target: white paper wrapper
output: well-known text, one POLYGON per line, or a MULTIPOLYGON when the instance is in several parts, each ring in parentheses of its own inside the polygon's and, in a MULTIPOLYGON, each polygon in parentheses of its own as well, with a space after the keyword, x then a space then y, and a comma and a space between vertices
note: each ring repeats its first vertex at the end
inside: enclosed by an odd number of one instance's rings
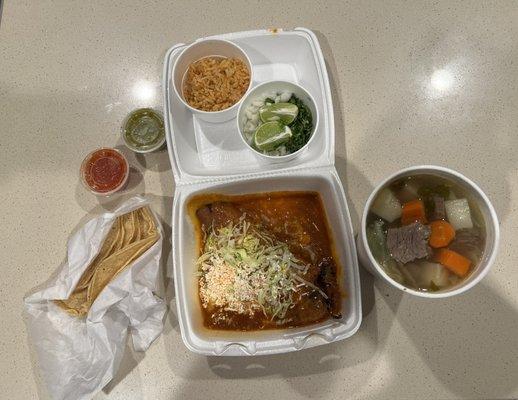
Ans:
POLYGON ((161 334, 166 307, 163 301, 153 294, 158 277, 163 235, 158 219, 154 216, 161 236, 159 240, 146 252, 112 280, 98 296, 85 319, 70 316, 50 300, 68 298, 85 270, 99 251, 103 241, 116 217, 150 203, 145 198, 137 196, 124 203, 113 213, 107 213, 89 221, 70 238, 68 244, 68 257, 56 277, 43 289, 25 298, 25 306, 30 340, 36 350, 40 367, 50 395, 53 399, 90 399, 113 378, 119 366, 126 343, 128 328, 132 338, 134 350, 143 351, 161 334))

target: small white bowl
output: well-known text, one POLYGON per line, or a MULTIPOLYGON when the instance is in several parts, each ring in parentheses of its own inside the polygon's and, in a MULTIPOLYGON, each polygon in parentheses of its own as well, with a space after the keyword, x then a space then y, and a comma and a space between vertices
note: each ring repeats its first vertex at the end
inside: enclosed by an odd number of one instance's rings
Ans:
POLYGON ((245 52, 237 45, 230 41, 218 39, 203 39, 195 42, 185 48, 177 58, 174 64, 172 72, 173 87, 176 94, 182 103, 195 114, 205 121, 217 123, 230 120, 236 116, 239 105, 247 94, 245 93, 237 103, 226 109, 219 111, 207 111, 199 110, 189 105, 184 99, 182 87, 184 79, 190 65, 194 62, 207 57, 216 56, 230 58, 237 58, 243 61, 248 68, 250 73, 250 81, 247 92, 251 89, 253 78, 253 71, 251 61, 245 52))
POLYGON ((240 138, 244 143, 260 160, 272 163, 285 162, 294 159, 309 147, 314 140, 316 135, 316 131, 319 121, 319 115, 315 100, 309 92, 301 86, 288 81, 268 81, 255 87, 245 95, 239 107, 237 114, 237 125, 240 138), (304 146, 295 152, 281 156, 275 156, 264 154, 254 149, 248 141, 243 131, 246 120, 245 110, 255 99, 263 94, 274 91, 278 92, 287 91, 292 93, 304 102, 304 104, 311 110, 313 121, 313 129, 309 140, 304 146))
POLYGON ((361 223, 360 231, 357 238, 358 257, 362 265, 377 277, 389 284, 405 292, 416 296, 428 298, 439 298, 450 297, 465 292, 480 282, 489 271, 496 257, 499 241, 499 225, 496 213, 491 203, 485 194, 475 183, 459 172, 444 167, 429 165, 421 165, 407 168, 394 173, 377 185, 369 197, 365 205, 361 223), (370 250, 367 240, 366 231, 367 217, 372 204, 380 190, 401 178, 416 175, 433 175, 449 180, 463 188, 470 200, 477 203, 484 221, 486 234, 485 247, 480 260, 468 277, 457 285, 447 289, 436 292, 423 292, 405 286, 392 279, 376 261, 370 250))

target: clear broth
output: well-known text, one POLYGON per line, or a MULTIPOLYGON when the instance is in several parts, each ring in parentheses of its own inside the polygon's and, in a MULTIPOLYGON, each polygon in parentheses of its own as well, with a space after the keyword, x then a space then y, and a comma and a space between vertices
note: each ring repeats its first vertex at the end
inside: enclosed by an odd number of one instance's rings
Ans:
MULTIPOLYGON (((467 279, 479 262, 482 256, 485 243, 486 232, 483 217, 477 203, 463 187, 445 178, 429 175, 416 175, 398 179, 387 186, 395 195, 401 203, 417 199, 423 200, 423 196, 418 192, 416 196, 411 196, 412 190, 405 190, 405 188, 425 188, 432 189, 445 186, 448 190, 448 197, 444 200, 467 199, 469 205, 473 228, 467 228, 456 231, 456 237, 448 246, 471 261, 468 273, 464 277, 459 277, 444 267, 448 274, 448 284, 439 286, 434 283, 424 284, 415 278, 422 272, 419 267, 430 267, 430 263, 439 264, 433 260, 438 250, 431 248, 429 256, 413 261, 404 264, 395 260, 391 261, 375 254, 373 243, 369 241, 369 246, 375 258, 391 278, 412 289, 423 291, 438 291, 448 289, 467 279), (468 243, 463 242, 465 238, 469 238, 468 243)), ((372 228, 375 221, 383 221, 383 230, 386 239, 388 229, 402 227, 401 217, 390 223, 370 210, 367 219, 367 231, 372 228)), ((388 255, 392 258, 392 253, 388 255)))

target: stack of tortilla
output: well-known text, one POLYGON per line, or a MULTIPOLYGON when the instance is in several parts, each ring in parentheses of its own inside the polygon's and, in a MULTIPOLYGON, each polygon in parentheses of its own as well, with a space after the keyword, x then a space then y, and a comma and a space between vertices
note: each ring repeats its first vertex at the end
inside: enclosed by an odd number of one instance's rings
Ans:
POLYGON ((94 301, 107 284, 119 273, 150 248, 159 239, 159 233, 152 215, 148 207, 143 207, 120 216, 115 221, 106 237, 98 254, 82 275, 76 287, 68 299, 55 302, 71 315, 80 316, 86 315, 94 301))

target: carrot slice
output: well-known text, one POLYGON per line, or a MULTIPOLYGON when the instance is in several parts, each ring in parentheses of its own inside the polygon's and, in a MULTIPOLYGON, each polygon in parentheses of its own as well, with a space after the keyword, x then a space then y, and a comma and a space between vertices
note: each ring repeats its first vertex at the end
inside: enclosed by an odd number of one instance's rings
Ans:
POLYGON ((460 277, 464 277, 468 272, 472 261, 458 253, 451 250, 442 248, 437 251, 434 258, 436 262, 438 262, 455 274, 460 277))
POLYGON ((412 200, 414 201, 407 202, 403 204, 401 219, 401 223, 405 226, 414 222, 420 222, 424 224, 427 222, 426 218, 425 209, 423 201, 419 200, 412 200))
POLYGON ((429 243, 431 247, 436 248, 446 247, 455 237, 455 231, 451 224, 446 221, 442 220, 438 220, 430 223, 431 233, 429 239, 429 243))

